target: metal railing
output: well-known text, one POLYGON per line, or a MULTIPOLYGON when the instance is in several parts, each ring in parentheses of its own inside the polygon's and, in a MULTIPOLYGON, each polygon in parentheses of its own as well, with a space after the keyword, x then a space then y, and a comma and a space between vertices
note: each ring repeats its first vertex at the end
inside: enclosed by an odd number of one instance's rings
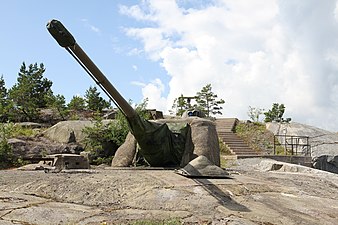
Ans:
POLYGON ((311 156, 311 147, 309 143, 309 137, 307 136, 302 136, 282 135, 274 135, 274 153, 276 156, 278 146, 284 147, 283 148, 283 154, 286 155, 296 155, 307 156, 311 156))

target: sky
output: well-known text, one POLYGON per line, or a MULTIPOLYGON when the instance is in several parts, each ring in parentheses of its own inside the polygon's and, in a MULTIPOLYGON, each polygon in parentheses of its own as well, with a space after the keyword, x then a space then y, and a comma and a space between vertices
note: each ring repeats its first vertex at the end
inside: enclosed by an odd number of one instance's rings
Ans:
POLYGON ((155 108, 167 114, 173 104, 174 99, 182 95, 193 96, 205 86, 211 83, 212 91, 225 101, 221 117, 234 117, 244 120, 249 119, 248 114, 249 106, 269 110, 273 103, 283 103, 286 108, 284 116, 289 117, 294 121, 311 125, 332 131, 338 131, 338 5, 337 0, 312 0, 151 0, 102 0, 98 1, 90 0, 1 0, 0 29, 0 71, 9 89, 17 82, 17 75, 22 64, 43 63, 46 69, 44 76, 53 82, 52 91, 56 94, 63 94, 68 102, 75 95, 83 96, 88 88, 95 85, 91 79, 66 51, 57 44, 46 29, 47 22, 52 19, 60 20, 73 35, 78 43, 122 95, 128 100, 138 103, 148 97, 148 108, 155 108))

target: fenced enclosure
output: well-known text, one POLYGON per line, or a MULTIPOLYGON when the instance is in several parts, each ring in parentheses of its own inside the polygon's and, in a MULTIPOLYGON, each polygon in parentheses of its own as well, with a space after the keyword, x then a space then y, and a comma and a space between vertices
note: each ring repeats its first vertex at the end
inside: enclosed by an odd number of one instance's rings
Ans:
POLYGON ((311 156, 311 147, 309 143, 309 137, 307 136, 303 136, 283 135, 274 135, 274 154, 294 155, 305 156, 311 156))

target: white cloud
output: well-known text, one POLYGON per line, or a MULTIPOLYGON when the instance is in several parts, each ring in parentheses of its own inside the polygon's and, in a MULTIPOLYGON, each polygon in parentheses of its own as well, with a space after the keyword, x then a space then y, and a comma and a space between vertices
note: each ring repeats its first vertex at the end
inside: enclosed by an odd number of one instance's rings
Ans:
POLYGON ((194 94, 207 84, 212 83, 213 92, 226 101, 222 115, 247 119, 248 106, 270 109, 273 102, 286 104, 286 116, 291 117, 296 121, 302 122, 332 130, 338 130, 338 118, 335 114, 338 110, 338 41, 337 37, 338 27, 338 6, 336 0, 329 0, 319 3, 314 0, 305 1, 277 0, 272 1, 257 0, 253 1, 239 0, 235 1, 223 0, 207 1, 203 7, 189 8, 183 4, 177 6, 177 1, 168 1, 148 0, 139 5, 129 7, 123 6, 121 12, 138 20, 152 22, 141 27, 125 29, 128 35, 140 39, 144 46, 144 51, 153 60, 158 61, 170 76, 168 96, 160 96, 164 94, 160 80, 154 81, 142 88, 145 97, 155 93, 157 100, 151 101, 157 109, 168 110, 171 106, 174 98, 181 94, 186 95, 194 94), (165 98, 167 103, 163 105, 165 98))
POLYGON ((144 97, 144 98, 148 98, 148 103, 147 107, 150 109, 162 109, 166 107, 166 98, 162 97, 164 90, 165 89, 163 84, 160 79, 156 79, 147 84, 143 85, 142 89, 142 93, 144 97))
POLYGON ((147 85, 145 83, 138 81, 132 81, 131 84, 137 86, 144 87, 147 85))
POLYGON ((81 19, 82 23, 83 22, 86 27, 87 27, 92 31, 98 34, 101 34, 101 30, 97 27, 90 23, 88 19, 81 19))

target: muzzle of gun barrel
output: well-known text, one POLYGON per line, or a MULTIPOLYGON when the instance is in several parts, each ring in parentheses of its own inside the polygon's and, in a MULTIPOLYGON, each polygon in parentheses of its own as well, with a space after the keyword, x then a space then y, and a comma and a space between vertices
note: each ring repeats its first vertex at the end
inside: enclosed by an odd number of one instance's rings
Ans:
POLYGON ((67 48, 65 47, 70 47, 74 46, 76 42, 74 38, 70 32, 66 29, 60 21, 54 19, 50 21, 49 21, 46 26, 49 32, 59 44, 61 46, 67 48))

